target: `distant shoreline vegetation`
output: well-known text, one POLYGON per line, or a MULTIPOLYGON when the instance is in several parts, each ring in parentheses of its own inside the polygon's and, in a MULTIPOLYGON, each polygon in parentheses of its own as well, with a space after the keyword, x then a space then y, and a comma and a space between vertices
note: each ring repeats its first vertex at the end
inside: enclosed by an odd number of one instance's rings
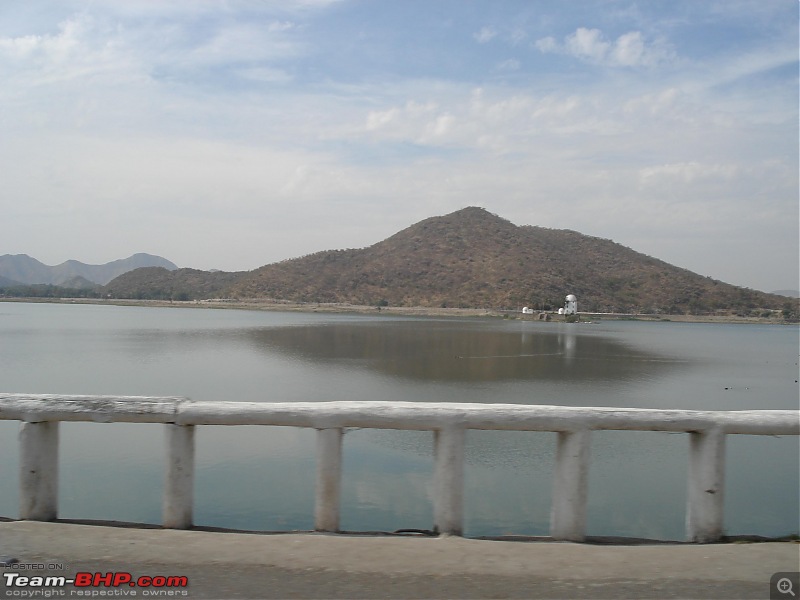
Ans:
MULTIPOLYGON (((455 307, 397 306, 374 306, 343 303, 307 303, 271 300, 218 298, 202 300, 112 298, 88 295, 72 296, 55 294, 54 290, 46 290, 54 295, 20 296, 6 294, 6 289, 0 287, 0 302, 21 302, 71 304, 105 304, 119 306, 163 307, 184 308, 255 310, 301 312, 381 314, 408 316, 455 317, 484 317, 538 321, 538 314, 526 315, 515 309, 498 309, 455 307)), ((586 322, 609 320, 653 321, 699 323, 745 323, 786 325, 799 323, 797 304, 787 319, 785 310, 754 310, 747 313, 731 311, 717 311, 705 314, 623 313, 612 314, 586 311, 579 313, 579 321, 586 322)), ((547 322, 556 322, 564 318, 552 310, 552 319, 547 322)), ((58 286, 46 286, 53 289, 58 286)))
POLYGON ((103 298, 102 288, 71 288, 48 284, 30 284, 28 285, 19 285, 4 287, 0 286, 0 298, 39 299, 43 298, 54 299, 69 299, 86 298, 99 299, 103 298))
MULTIPOLYGON (((81 299, 107 301, 119 300, 132 302, 191 303, 201 302, 207 306, 221 304, 230 306, 241 303, 247 306, 284 306, 288 304, 313 307, 322 305, 385 309, 390 307, 388 301, 382 300, 370 305, 352 305, 348 303, 303 302, 270 299, 260 301, 256 298, 242 299, 221 297, 213 298, 200 297, 188 291, 176 291, 164 289, 155 289, 127 296, 116 296, 107 294, 103 285, 92 288, 72 288, 46 284, 0 286, 0 299, 38 300, 43 299, 56 301, 61 300, 81 299)), ((630 312, 619 312, 615 318, 640 316, 645 315, 651 317, 673 317, 677 316, 759 318, 769 321, 800 322, 800 300, 787 297, 783 307, 779 309, 750 306, 719 307, 713 310, 682 310, 678 307, 672 307, 672 310, 653 312, 634 311, 630 312)), ((437 308, 446 313, 448 309, 464 309, 489 310, 514 314, 518 309, 511 307, 499 308, 486 308, 457 304, 452 306, 431 307, 427 306, 403 306, 406 308, 419 310, 437 308)), ((546 303, 533 307, 536 311, 555 313, 559 307, 557 303, 546 303)), ((583 313, 600 315, 607 311, 589 311, 583 313)))

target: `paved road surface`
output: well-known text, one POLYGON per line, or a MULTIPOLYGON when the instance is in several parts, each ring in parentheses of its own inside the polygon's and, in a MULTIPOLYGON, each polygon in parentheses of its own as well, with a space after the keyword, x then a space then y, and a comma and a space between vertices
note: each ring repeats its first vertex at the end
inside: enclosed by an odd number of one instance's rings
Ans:
POLYGON ((189 587, 165 589, 122 587, 78 588, 68 585, 62 597, 81 597, 77 593, 106 592, 94 597, 283 598, 465 598, 770 598, 770 577, 778 571, 800 571, 800 543, 606 546, 552 542, 489 541, 447 537, 347 536, 302 533, 273 535, 112 527, 62 523, 0 522, 0 556, 21 561, 15 566, 0 567, 0 598, 47 598, 31 586, 5 587, 5 574, 74 576, 79 572, 130 572, 134 578, 144 575, 187 576, 189 587), (20 569, 29 564, 44 564, 45 569, 20 569), (63 569, 47 568, 47 564, 63 565, 63 569))

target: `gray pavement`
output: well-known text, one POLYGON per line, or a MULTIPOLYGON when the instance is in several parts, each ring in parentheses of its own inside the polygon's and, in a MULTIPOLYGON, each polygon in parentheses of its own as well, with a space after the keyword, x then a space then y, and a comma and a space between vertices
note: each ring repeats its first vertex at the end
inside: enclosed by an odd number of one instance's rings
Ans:
MULTIPOLYGON (((793 542, 745 543, 702 545, 600 545, 548 542, 494 541, 446 537, 355 536, 314 534, 261 534, 131 528, 71 524, 10 521, 0 523, 0 555, 20 563, 0 568, 0 598, 42 598, 48 590, 31 586, 6 586, 8 573, 18 573, 20 577, 52 576, 74 577, 76 573, 130 572, 134 580, 140 576, 186 576, 187 588, 77 587, 52 588, 53 597, 93 597, 286 598, 770 598, 770 578, 776 572, 800 571, 800 544, 793 542)), ((797 599, 782 593, 786 600, 797 599)))

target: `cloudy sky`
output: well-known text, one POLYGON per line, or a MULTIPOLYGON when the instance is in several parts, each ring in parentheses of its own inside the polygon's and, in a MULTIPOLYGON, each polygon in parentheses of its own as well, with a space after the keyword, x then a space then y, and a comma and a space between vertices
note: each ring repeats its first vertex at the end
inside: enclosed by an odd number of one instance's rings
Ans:
POLYGON ((575 230, 614 241, 704 275, 761 290, 798 288, 798 4, 796 0, 605 0, 558 2, 554 0, 123 0, 32 0, 0 3, 0 254, 26 253, 50 265, 72 258, 96 265, 141 251, 161 255, 184 267, 243 270, 325 249, 368 246, 424 218, 479 205, 515 223, 575 230))

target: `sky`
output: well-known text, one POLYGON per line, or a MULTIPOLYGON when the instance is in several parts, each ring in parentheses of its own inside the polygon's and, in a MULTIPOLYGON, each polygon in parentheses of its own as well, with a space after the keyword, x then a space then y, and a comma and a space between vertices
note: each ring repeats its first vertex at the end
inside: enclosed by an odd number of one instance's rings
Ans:
POLYGON ((97 265, 142 251, 166 257, 182 267, 238 271, 323 250, 367 247, 425 218, 477 205, 517 224, 569 230, 608 239, 705 276, 758 290, 798 289, 800 221, 798 193, 798 2, 794 0, 501 0, 52 0, 0 3, 0 254, 27 254, 51 265, 71 259, 97 265))

